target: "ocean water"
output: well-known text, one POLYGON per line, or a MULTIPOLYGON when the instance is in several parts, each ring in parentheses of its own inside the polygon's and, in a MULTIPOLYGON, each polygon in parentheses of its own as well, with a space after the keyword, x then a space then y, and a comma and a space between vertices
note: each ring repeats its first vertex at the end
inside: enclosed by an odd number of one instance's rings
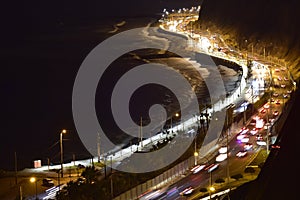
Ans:
MULTIPOLYGON (((158 43, 165 48, 179 53, 183 58, 170 52, 159 49, 146 49, 133 51, 117 59, 112 64, 105 73, 98 86, 96 97, 96 105, 97 115, 102 128, 107 135, 115 144, 128 145, 133 138, 133 143, 137 141, 135 137, 127 135, 119 128, 114 119, 111 109, 111 102, 112 92, 120 78, 130 70, 137 66, 148 63, 157 63, 162 64, 167 68, 173 68, 189 81, 194 93, 198 99, 198 103, 204 105, 211 104, 210 95, 208 91, 207 86, 204 80, 207 79, 214 80, 218 74, 211 73, 209 69, 200 65, 196 69, 190 62, 197 63, 190 56, 199 52, 192 52, 188 41, 182 36, 166 32, 153 25, 154 20, 150 20, 143 28, 134 41, 151 45, 158 43)), ((186 107, 180 107, 178 100, 172 91, 162 86, 154 84, 142 86, 135 91, 132 96, 128 107, 130 116, 136 125, 140 125, 142 119, 143 127, 151 123, 149 112, 150 107, 155 104, 162 105, 166 111, 168 121, 163 121, 163 114, 159 113, 151 114, 151 118, 160 121, 152 133, 145 133, 149 136, 157 133, 161 128, 165 128, 169 126, 171 117, 174 113, 179 112, 189 106, 192 96, 191 91, 187 91, 180 87, 176 88, 186 101, 182 104, 186 107)), ((217 58, 213 58, 221 75, 227 93, 231 93, 238 85, 239 79, 240 67, 217 58)), ((124 27, 117 25, 124 25, 128 22, 126 20, 114 25, 113 33, 122 32, 124 27)), ((131 133, 135 133, 132 135, 138 136, 138 128, 136 126, 126 129, 131 133)), ((220 87, 215 83, 212 89, 217 91, 220 87)))

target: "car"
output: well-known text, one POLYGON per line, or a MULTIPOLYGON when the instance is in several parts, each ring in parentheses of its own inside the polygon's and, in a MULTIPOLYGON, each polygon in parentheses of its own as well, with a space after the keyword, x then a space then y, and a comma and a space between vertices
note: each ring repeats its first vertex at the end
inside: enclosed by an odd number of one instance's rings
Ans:
POLYGON ((276 116, 280 113, 276 110, 274 112, 273 110, 273 115, 276 116))
POLYGON ((244 150, 248 150, 252 149, 253 145, 250 143, 246 143, 244 146, 244 150))
POLYGON ((237 140, 241 141, 241 140, 246 136, 242 134, 238 134, 237 136, 237 140))
POLYGON ((227 153, 221 153, 223 154, 219 154, 216 158, 216 162, 221 162, 225 160, 226 158, 227 160, 227 153))
POLYGON ((256 124, 256 119, 252 119, 249 124, 253 126, 256 124))
POLYGON ((54 181, 52 179, 48 178, 44 178, 42 181, 42 185, 48 187, 54 186, 54 181))
POLYGON ((190 195, 194 190, 192 186, 190 186, 186 188, 181 192, 180 191, 180 195, 183 196, 190 195))
POLYGON ((271 145, 271 148, 274 149, 280 149, 280 145, 271 145))
POLYGON ((271 123, 267 122, 266 124, 265 122, 264 129, 267 129, 271 127, 271 123))
POLYGON ((191 169, 191 173, 192 171, 194 175, 195 174, 199 172, 207 166, 205 165, 198 165, 194 167, 191 169))
POLYGON ((256 128, 254 128, 250 131, 251 135, 254 135, 258 133, 258 129, 256 128))
POLYGON ((86 178, 83 177, 79 177, 77 180, 78 183, 81 184, 85 183, 86 182, 86 178))
POLYGON ((275 104, 279 105, 280 104, 280 100, 276 100, 275 104))
POLYGON ((271 106, 270 105, 269 103, 265 103, 263 107, 266 109, 267 109, 271 106))
POLYGON ((247 151, 243 150, 241 151, 240 151, 235 155, 238 157, 245 157, 247 155, 247 151))
POLYGON ((266 109, 264 108, 263 107, 260 111, 260 113, 264 114, 265 112, 266 114, 266 109))
POLYGON ((262 146, 268 145, 267 144, 265 141, 261 140, 257 140, 256 144, 257 142, 257 145, 262 146))
POLYGON ((253 135, 257 133, 259 131, 257 130, 263 128, 263 127, 265 123, 263 119, 257 119, 255 126, 251 131, 252 136, 253 135))
POLYGON ((245 134, 250 130, 248 128, 244 127, 240 130, 239 134, 245 134))
POLYGON ((204 170, 208 172, 209 173, 215 170, 219 167, 219 163, 214 164, 216 163, 214 163, 210 165, 205 168, 204 170))
POLYGON ((262 134, 260 134, 256 136, 256 140, 258 141, 262 141, 263 139, 263 138, 262 134))
POLYGON ((250 138, 248 136, 246 137, 245 137, 240 140, 242 143, 246 143, 249 142, 250 138))
POLYGON ((279 95, 279 94, 275 92, 276 93, 273 93, 274 98, 275 97, 278 97, 279 95))
POLYGON ((223 148, 222 146, 219 150, 219 152, 220 154, 228 152, 227 151, 227 147, 225 145, 223 148))

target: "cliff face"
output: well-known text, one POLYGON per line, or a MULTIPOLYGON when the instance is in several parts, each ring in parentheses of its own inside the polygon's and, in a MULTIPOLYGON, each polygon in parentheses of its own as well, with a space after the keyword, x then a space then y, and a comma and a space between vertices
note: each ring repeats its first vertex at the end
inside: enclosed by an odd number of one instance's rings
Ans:
POLYGON ((250 0, 204 0, 201 6, 201 10, 199 14, 199 24, 201 29, 219 33, 230 39, 230 43, 234 44, 241 49, 250 51, 253 45, 255 54, 256 53, 263 55, 263 50, 265 47, 266 55, 275 60, 279 59, 280 61, 285 62, 292 72, 295 79, 300 79, 300 37, 300 29, 299 24, 300 14, 299 9, 300 3, 295 0, 288 0, 284 1, 276 0, 250 0))

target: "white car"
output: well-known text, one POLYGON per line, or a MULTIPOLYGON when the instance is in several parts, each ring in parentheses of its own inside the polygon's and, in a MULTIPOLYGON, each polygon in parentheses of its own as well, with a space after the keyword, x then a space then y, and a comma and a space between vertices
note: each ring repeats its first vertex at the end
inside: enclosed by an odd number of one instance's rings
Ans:
POLYGON ((247 151, 240 151, 235 155, 238 157, 243 157, 247 155, 247 151))
POLYGON ((246 136, 242 134, 238 134, 240 135, 237 135, 237 140, 241 141, 242 139, 246 137, 246 136))
POLYGON ((192 172, 195 174, 199 172, 207 166, 205 165, 198 165, 194 167, 191 169, 191 173, 192 172))
POLYGON ((244 146, 244 150, 249 150, 254 146, 250 143, 246 143, 244 146))
POLYGON ((215 164, 214 163, 210 165, 203 170, 207 170, 208 174, 209 173, 215 170, 219 167, 219 163, 215 164))
POLYGON ((226 158, 227 160, 227 153, 221 153, 223 154, 219 154, 216 158, 216 162, 221 162, 225 160, 226 158))
POLYGON ((182 195, 182 196, 191 194, 194 190, 191 186, 186 188, 181 192, 180 191, 180 195, 182 195))
POLYGON ((228 152, 227 151, 227 147, 221 147, 219 150, 219 152, 220 154, 228 152))
POLYGON ((250 132, 253 136, 254 135, 258 133, 258 129, 257 128, 253 128, 250 132))
POLYGON ((240 141, 244 143, 245 143, 249 142, 250 138, 249 137, 245 137, 240 140, 240 141))

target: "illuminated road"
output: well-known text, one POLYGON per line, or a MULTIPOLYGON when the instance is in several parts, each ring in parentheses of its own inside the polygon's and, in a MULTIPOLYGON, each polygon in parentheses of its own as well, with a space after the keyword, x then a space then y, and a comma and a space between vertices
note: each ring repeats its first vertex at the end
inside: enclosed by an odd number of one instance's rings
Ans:
MULTIPOLYGON (((256 102, 260 97, 262 93, 269 92, 268 102, 258 109, 258 112, 250 118, 244 128, 248 130, 243 133, 231 133, 241 137, 240 141, 236 137, 228 143, 228 158, 220 162, 215 161, 218 152, 216 152, 214 157, 208 161, 203 161, 197 164, 208 166, 213 163, 220 166, 211 173, 204 169, 194 175, 191 171, 183 178, 177 182, 161 190, 157 190, 153 193, 149 193, 140 199, 188 199, 193 199, 201 195, 200 188, 208 188, 208 186, 215 185, 214 181, 218 178, 226 179, 235 174, 242 174, 246 168, 256 156, 261 148, 269 150, 269 145, 275 142, 277 136, 275 132, 270 132, 270 128, 280 115, 289 97, 295 86, 289 75, 287 68, 267 62, 264 60, 254 61, 252 68, 251 86, 244 91, 245 99, 249 102, 256 102), (241 151, 246 152, 245 157, 237 157, 236 154, 241 151), (253 145, 250 149, 245 150, 245 143, 253 145), (186 195, 182 194, 185 190, 186 195)), ((196 34, 182 29, 181 22, 188 24, 189 20, 196 20, 192 17, 185 20, 172 16, 166 23, 161 25, 161 28, 190 36, 194 35, 195 38, 201 38, 201 36, 195 37, 196 34)), ((199 49, 214 56, 219 56, 225 59, 230 57, 226 54, 218 52, 215 55, 210 40, 202 38, 194 41, 197 43, 206 44, 199 49)), ((231 52, 230 60, 240 60, 241 54, 231 52)))

